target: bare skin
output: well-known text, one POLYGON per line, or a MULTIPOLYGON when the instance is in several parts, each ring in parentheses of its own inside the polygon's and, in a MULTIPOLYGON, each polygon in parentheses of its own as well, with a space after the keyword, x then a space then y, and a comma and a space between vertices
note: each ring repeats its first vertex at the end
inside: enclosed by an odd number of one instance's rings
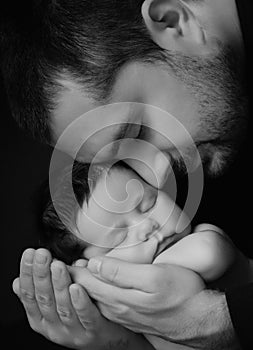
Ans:
MULTIPOLYGON (((109 321, 102 316, 95 305, 91 301, 85 289, 78 285, 71 282, 69 273, 65 264, 59 261, 53 261, 50 253, 44 249, 39 249, 36 251, 32 249, 27 249, 23 254, 21 261, 20 274, 20 279, 14 280, 13 285, 14 292, 18 295, 22 302, 26 311, 29 323, 32 329, 40 333, 50 340, 58 344, 68 347, 78 349, 90 349, 99 350, 109 346, 113 349, 125 349, 129 348, 138 349, 152 349, 153 347, 141 336, 132 334, 129 336, 130 331, 121 326, 109 321)), ((84 260, 81 265, 85 265, 84 260)))

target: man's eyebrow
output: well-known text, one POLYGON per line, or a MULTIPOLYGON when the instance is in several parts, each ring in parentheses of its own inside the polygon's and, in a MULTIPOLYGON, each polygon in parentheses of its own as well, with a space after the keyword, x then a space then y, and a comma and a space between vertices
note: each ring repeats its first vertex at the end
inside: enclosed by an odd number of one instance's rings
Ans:
POLYGON ((124 139, 127 133, 130 123, 124 122, 126 123, 121 123, 119 127, 116 131, 112 138, 112 144, 113 142, 112 149, 112 155, 115 156, 118 152, 120 144, 119 140, 124 139))

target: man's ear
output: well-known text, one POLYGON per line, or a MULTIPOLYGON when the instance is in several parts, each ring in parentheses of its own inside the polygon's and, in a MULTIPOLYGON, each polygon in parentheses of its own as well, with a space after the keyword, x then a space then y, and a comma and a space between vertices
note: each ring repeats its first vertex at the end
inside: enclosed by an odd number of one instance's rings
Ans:
POLYGON ((196 54, 204 52, 206 42, 205 37, 205 33, 194 14, 188 6, 180 0, 145 0, 142 6, 142 16, 148 30, 154 42, 162 48, 171 51, 179 51, 186 54, 196 54))

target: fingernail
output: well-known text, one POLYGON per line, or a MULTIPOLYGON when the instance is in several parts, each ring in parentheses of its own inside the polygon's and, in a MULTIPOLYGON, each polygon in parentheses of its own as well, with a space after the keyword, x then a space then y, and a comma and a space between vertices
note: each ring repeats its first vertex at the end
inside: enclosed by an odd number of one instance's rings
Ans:
POLYGON ((89 260, 87 268, 92 272, 95 273, 99 273, 101 269, 102 261, 97 259, 92 258, 92 259, 89 260))
POLYGON ((24 260, 25 264, 30 266, 31 265, 33 264, 34 254, 35 253, 31 250, 29 250, 25 252, 24 260))
POLYGON ((87 261, 82 259, 80 259, 76 261, 73 265, 77 267, 86 267, 87 265, 87 261))
POLYGON ((47 261, 47 256, 41 253, 36 253, 36 258, 35 256, 36 262, 36 263, 41 264, 45 264, 47 261))

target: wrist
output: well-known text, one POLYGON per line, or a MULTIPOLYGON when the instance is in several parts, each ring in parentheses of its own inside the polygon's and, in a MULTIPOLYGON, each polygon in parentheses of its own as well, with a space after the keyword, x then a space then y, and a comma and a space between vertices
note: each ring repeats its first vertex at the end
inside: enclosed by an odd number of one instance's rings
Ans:
POLYGON ((114 329, 114 332, 107 332, 108 341, 105 343, 108 345, 103 345, 101 349, 99 350, 153 350, 154 348, 142 334, 136 333, 122 326, 118 325, 117 324, 117 329, 114 329), (113 338, 112 336, 113 333, 113 338))
POLYGON ((122 347, 115 347, 115 350, 153 350, 154 348, 148 340, 142 334, 133 332, 123 327, 122 338, 122 347))
POLYGON ((183 344, 195 348, 209 350, 219 349, 230 350, 238 350, 240 348, 231 320, 226 300, 225 294, 209 290, 204 290, 187 301, 184 307, 184 318, 185 322, 184 327, 184 337, 177 340, 183 344))

